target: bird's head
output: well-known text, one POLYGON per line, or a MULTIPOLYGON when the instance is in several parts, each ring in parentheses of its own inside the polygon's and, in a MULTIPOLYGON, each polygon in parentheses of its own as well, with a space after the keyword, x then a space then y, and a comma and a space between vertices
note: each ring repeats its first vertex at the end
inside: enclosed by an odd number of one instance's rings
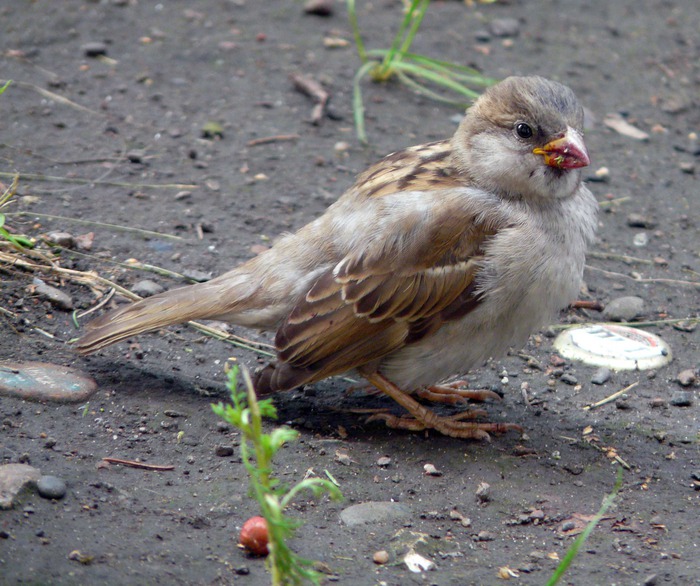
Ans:
POLYGON ((583 139, 583 110, 572 91, 564 85, 539 77, 509 77, 486 91, 468 111, 453 140, 455 163, 470 175, 476 186, 509 197, 534 199, 563 198, 573 194, 582 181, 580 168, 591 164, 583 139))

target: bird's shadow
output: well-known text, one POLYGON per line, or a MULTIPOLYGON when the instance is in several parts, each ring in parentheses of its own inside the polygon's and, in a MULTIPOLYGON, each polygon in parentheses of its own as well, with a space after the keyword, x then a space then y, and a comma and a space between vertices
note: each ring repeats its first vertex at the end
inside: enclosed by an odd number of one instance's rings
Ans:
MULTIPOLYGON (((278 413, 278 421, 298 428, 321 433, 338 433, 339 429, 357 430, 369 427, 376 429, 387 429, 381 422, 365 423, 370 410, 385 410, 398 415, 402 414, 401 410, 391 399, 380 394, 370 392, 367 384, 350 382, 339 378, 331 378, 300 388, 268 395, 273 401, 278 413)), ((92 362, 91 373, 100 389, 114 390, 119 395, 138 395, 152 399, 172 400, 180 397, 196 401, 201 398, 203 407, 213 402, 225 401, 230 398, 230 392, 224 381, 178 373, 151 365, 118 364, 97 359, 92 362)))

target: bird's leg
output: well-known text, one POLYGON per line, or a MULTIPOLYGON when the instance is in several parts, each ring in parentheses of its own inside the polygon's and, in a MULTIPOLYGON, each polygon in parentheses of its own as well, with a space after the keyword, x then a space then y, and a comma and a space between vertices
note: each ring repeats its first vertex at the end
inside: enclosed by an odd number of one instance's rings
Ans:
POLYGON ((500 401, 501 397, 496 393, 492 391, 484 389, 474 390, 463 388, 467 381, 456 381, 451 383, 440 385, 432 385, 417 391, 416 395, 421 398, 433 402, 452 404, 469 401, 483 402, 489 400, 496 400, 500 401))
POLYGON ((375 414, 369 419, 382 419, 390 427, 413 430, 434 429, 447 436, 459 438, 489 439, 489 433, 501 433, 511 430, 523 431, 519 425, 506 423, 502 424, 467 421, 461 419, 472 417, 472 412, 467 412, 447 417, 441 417, 422 405, 381 374, 375 372, 362 374, 374 386, 392 398, 409 412, 410 417, 397 417, 386 414, 375 414))

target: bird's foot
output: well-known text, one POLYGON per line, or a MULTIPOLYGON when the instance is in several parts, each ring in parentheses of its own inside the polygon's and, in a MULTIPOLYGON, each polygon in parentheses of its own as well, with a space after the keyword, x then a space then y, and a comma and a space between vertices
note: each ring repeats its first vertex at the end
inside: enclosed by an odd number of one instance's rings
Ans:
POLYGON ((454 404, 469 401, 484 402, 488 400, 501 400, 501 396, 492 391, 484 389, 473 390, 464 388, 466 381, 456 381, 451 383, 440 385, 432 385, 418 390, 415 394, 421 398, 433 402, 450 404, 454 404))
POLYGON ((377 413, 369 417, 367 421, 383 420, 389 428, 417 431, 428 429, 434 429, 447 436, 465 439, 473 439, 490 441, 490 433, 500 434, 512 430, 522 433, 524 429, 518 424, 463 421, 465 419, 474 419, 484 412, 480 410, 463 412, 450 416, 438 416, 433 412, 426 409, 428 416, 423 419, 411 416, 397 416, 386 413, 377 413))
POLYGON ((375 372, 363 374, 371 384, 392 398, 409 412, 409 416, 398 417, 385 413, 376 413, 367 420, 383 420, 390 427, 418 431, 428 429, 433 429, 450 437, 485 440, 491 439, 489 433, 504 433, 511 430, 522 432, 522 427, 516 424, 506 423, 495 423, 468 421, 463 420, 481 416, 485 412, 477 410, 467 411, 451 416, 440 416, 419 403, 396 385, 381 374, 375 372))

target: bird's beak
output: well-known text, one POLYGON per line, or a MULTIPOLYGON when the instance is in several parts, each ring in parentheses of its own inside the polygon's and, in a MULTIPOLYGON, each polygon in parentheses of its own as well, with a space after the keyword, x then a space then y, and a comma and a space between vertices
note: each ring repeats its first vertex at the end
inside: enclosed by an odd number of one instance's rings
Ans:
POLYGON ((542 147, 535 148, 532 152, 537 155, 543 155, 545 164, 560 169, 573 169, 588 166, 591 162, 586 148, 582 138, 579 132, 568 126, 565 132, 542 147))

